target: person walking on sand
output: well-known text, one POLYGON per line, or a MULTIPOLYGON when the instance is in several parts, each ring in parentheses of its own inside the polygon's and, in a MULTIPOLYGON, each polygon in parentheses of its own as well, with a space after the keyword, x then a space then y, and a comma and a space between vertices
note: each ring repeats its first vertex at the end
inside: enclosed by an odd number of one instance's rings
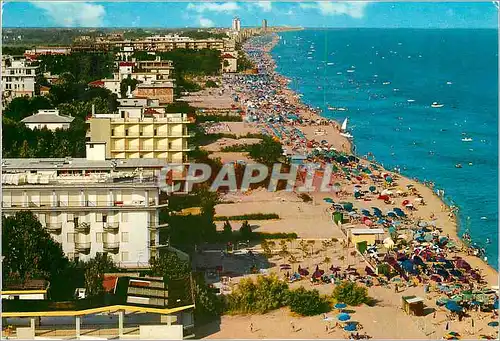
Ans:
POLYGON ((292 332, 295 332, 295 326, 293 322, 294 321, 290 321, 290 325, 291 325, 292 332))
POLYGON ((253 327, 253 323, 250 323, 250 331, 252 334, 254 330, 253 327))

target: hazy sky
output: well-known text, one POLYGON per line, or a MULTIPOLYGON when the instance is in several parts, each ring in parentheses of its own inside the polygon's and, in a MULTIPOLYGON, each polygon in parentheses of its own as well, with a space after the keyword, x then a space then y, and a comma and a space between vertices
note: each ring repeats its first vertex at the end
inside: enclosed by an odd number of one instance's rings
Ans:
POLYGON ((372 27, 389 28, 399 27, 422 28, 498 28, 498 6, 492 2, 472 3, 464 3, 400 2, 396 3, 319 1, 315 2, 273 2, 269 1, 237 2, 68 2, 43 2, 38 0, 29 2, 6 2, 3 6, 3 27, 215 27, 230 27, 233 16, 239 16, 243 26, 251 26, 260 25, 262 19, 267 19, 269 25, 286 25, 310 27, 372 27))

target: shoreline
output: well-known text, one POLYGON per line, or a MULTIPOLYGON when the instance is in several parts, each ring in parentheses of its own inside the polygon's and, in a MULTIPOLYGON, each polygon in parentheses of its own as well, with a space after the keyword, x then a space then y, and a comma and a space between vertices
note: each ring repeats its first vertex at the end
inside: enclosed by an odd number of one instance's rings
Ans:
MULTIPOLYGON (((263 53, 262 57, 272 64, 272 75, 279 83, 281 87, 281 93, 294 104, 301 108, 305 108, 305 112, 300 115, 302 117, 324 121, 329 121, 335 128, 332 133, 336 134, 335 139, 342 141, 343 151, 352 154, 355 147, 352 141, 340 135, 340 125, 337 121, 323 117, 317 110, 311 108, 301 101, 301 96, 289 87, 290 79, 276 72, 277 64, 271 54, 272 49, 276 46, 279 40, 279 35, 276 33, 266 34, 272 37, 272 41, 260 49, 263 53)), ((458 214, 454 213, 452 207, 445 202, 435 191, 435 189, 419 181, 392 171, 386 169, 377 161, 373 162, 358 156, 363 161, 376 164, 388 173, 398 176, 401 181, 415 186, 424 197, 431 200, 435 204, 439 201, 438 207, 441 206, 446 209, 440 212, 438 221, 443 225, 443 233, 447 234, 462 248, 467 247, 459 235, 459 221, 458 214), (454 216, 451 220, 446 218, 451 214, 454 216)), ((498 270, 478 256, 470 255, 464 251, 460 251, 460 255, 469 262, 475 268, 479 268, 488 279, 489 285, 498 285, 498 270)), ((248 54, 248 49, 244 50, 248 54)), ((283 139, 279 141, 283 143, 283 139)))

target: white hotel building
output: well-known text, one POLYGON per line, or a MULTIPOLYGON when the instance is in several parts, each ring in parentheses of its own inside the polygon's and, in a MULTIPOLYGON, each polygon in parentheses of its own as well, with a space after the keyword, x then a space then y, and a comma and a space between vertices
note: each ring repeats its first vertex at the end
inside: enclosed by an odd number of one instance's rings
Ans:
MULTIPOLYGON (((157 179, 160 169, 165 166, 166 161, 157 159, 132 159, 116 160, 68 158, 64 159, 4 159, 2 163, 2 206, 3 214, 12 215, 17 211, 26 210, 32 211, 38 218, 41 223, 61 245, 68 258, 86 260, 101 252, 109 253, 118 266, 126 268, 146 268, 151 257, 155 257, 160 247, 159 233, 160 229, 168 226, 160 220, 160 210, 168 205, 166 196, 160 195, 157 179)), ((102 147, 99 145, 87 144, 87 149, 102 147)))

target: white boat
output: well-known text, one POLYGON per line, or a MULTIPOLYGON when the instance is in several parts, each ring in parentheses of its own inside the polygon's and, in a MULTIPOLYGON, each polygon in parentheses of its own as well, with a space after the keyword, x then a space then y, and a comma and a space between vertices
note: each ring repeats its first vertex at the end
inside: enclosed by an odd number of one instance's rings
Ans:
POLYGON ((411 103, 416 101, 413 99, 409 99, 406 101, 411 103))
POLYGON ((345 111, 349 110, 346 108, 340 107, 336 109, 339 111, 345 111))
POLYGON ((334 65, 334 63, 332 62, 328 62, 327 65, 334 65))
POLYGON ((337 72, 337 75, 341 75, 343 73, 341 72, 337 72))
POLYGON ((432 108, 440 108, 444 106, 444 104, 440 104, 437 102, 433 102, 431 105, 432 108))
POLYGON ((462 138, 461 141, 466 142, 470 142, 474 140, 471 138, 465 137, 467 138, 462 138))
POLYGON ((334 111, 338 109, 335 107, 328 106, 328 110, 331 110, 334 111))
POLYGON ((389 82, 383 82, 383 85, 388 85, 391 83, 389 82))
POLYGON ((445 84, 450 85, 454 84, 453 83, 449 81, 445 84))
POLYGON ((347 71, 348 73, 352 73, 356 71, 355 70, 349 69, 347 71))
POLYGON ((312 57, 307 57, 307 59, 312 59, 312 57))
POLYGON ((349 133, 347 132, 345 133, 340 133, 341 136, 345 137, 350 139, 354 137, 349 133))

